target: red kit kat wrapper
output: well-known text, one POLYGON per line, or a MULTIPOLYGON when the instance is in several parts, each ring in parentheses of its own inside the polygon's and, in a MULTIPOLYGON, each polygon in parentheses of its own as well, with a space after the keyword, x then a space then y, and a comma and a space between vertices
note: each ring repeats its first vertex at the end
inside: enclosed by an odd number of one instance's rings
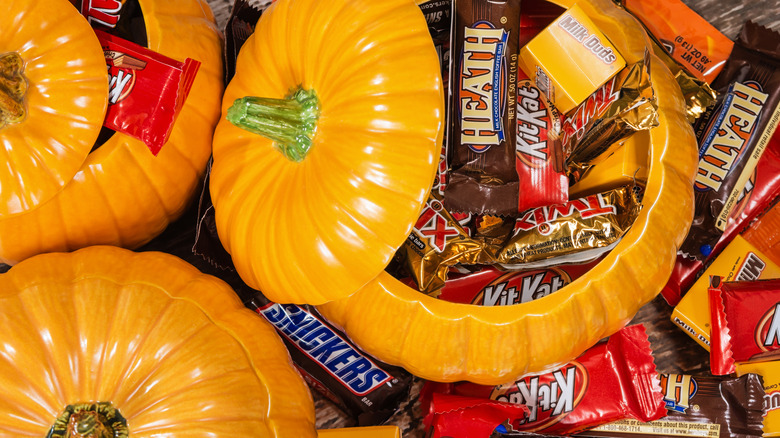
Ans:
MULTIPOLYGON (((491 406, 495 410, 503 410, 503 419, 508 420, 513 430, 558 435, 573 434, 599 425, 626 418, 632 418, 642 421, 656 420, 666 414, 659 377, 653 361, 652 352, 644 327, 640 325, 625 327, 613 335, 606 341, 597 344, 570 363, 543 374, 525 376, 515 381, 497 386, 487 386, 466 382, 444 384, 440 383, 427 383, 430 394, 441 393, 466 397, 476 400, 502 402, 491 406), (517 404, 528 408, 528 415, 518 415, 517 404)), ((466 419, 458 419, 461 428, 468 427, 466 419)), ((441 422, 447 420, 447 412, 439 414, 441 422)), ((429 408, 438 411, 438 406, 429 408)), ((493 414, 494 419, 501 416, 493 414)))
POLYGON ((735 372, 735 363, 739 362, 780 359, 780 304, 780 279, 750 281, 746 282, 723 282, 720 277, 712 277, 709 292, 711 316, 711 344, 710 357, 712 374, 723 375, 735 372))
POLYGON ((104 126, 143 141, 155 156, 170 137, 175 121, 188 95, 201 62, 188 58, 183 62, 176 61, 131 42, 96 29, 96 33, 104 51, 109 75, 109 102, 104 126))

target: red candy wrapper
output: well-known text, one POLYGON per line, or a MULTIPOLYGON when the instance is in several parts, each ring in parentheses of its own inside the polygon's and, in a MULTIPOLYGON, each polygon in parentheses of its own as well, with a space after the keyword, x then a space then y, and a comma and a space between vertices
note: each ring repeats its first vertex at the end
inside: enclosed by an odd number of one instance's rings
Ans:
POLYGON ((568 202, 569 177, 564 170, 564 160, 562 146, 558 137, 561 116, 542 91, 538 88, 518 69, 516 120, 516 169, 520 183, 518 194, 518 211, 522 212, 529 209, 568 202))
POLYGON ((712 277, 709 292, 711 316, 711 348, 710 352, 711 372, 716 375, 723 375, 735 372, 735 362, 741 362, 777 359, 780 347, 780 279, 751 281, 747 282, 723 282, 720 277, 712 277))
POLYGON ((585 273, 598 263, 600 259, 591 263, 553 266, 537 269, 517 271, 505 271, 492 267, 485 267, 477 272, 471 273, 447 280, 439 295, 439 299, 452 302, 487 306, 510 305, 532 301, 557 291, 585 273))
POLYGON ((437 393, 432 393, 431 398, 431 409, 424 420, 429 438, 468 437, 487 437, 510 418, 525 418, 530 410, 524 405, 516 405, 484 399, 459 396, 437 393))
POLYGON ((189 58, 182 62, 176 61, 131 42, 98 30, 95 30, 103 49, 110 78, 109 93, 109 103, 104 126, 143 141, 155 156, 170 137, 174 123, 192 87, 200 62, 189 58))
POLYGON ((748 181, 740 199, 730 214, 726 228, 709 257, 705 261, 695 260, 679 255, 671 276, 661 293, 664 298, 670 305, 675 306, 699 277, 706 267, 727 245, 737 235, 743 232, 748 225, 771 206, 780 194, 780 135, 775 134, 771 139, 759 161, 753 174, 748 181))
MULTIPOLYGON (((483 401, 492 400, 506 405, 492 405, 495 410, 508 405, 503 417, 514 430, 559 435, 573 434, 599 425, 626 418, 632 418, 642 421, 656 420, 666 414, 660 382, 653 360, 651 348, 644 327, 640 325, 634 325, 623 329, 588 350, 572 362, 546 373, 522 377, 516 381, 493 387, 464 382, 446 384, 428 383, 430 393, 442 393, 461 396, 483 401), (525 405, 529 411, 525 416, 517 415, 516 405, 525 405)), ((441 422, 447 420, 448 412, 438 413, 441 422)), ((454 427, 465 428, 467 419, 458 420, 461 424, 454 427)))

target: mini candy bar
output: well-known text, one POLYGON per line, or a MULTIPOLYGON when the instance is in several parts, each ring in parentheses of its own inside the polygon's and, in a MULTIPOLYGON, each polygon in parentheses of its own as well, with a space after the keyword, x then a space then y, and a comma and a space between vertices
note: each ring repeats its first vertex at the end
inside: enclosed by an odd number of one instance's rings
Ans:
POLYGON ((529 410, 526 406, 493 401, 488 399, 467 397, 437 393, 432 393, 430 402, 429 410, 423 421, 427 432, 426 438, 482 437, 489 437, 497 428, 502 429, 507 419, 527 417, 529 410))
POLYGON ((506 267, 516 269, 549 265, 551 258, 556 263, 579 263, 596 258, 610 249, 618 241, 633 222, 641 207, 639 198, 638 187, 626 186, 602 193, 590 195, 561 204, 537 208, 522 213, 515 223, 514 233, 502 250, 497 255, 498 261, 506 267))
POLYGON ((742 376, 756 374, 762 377, 765 394, 763 400, 764 417, 763 426, 763 437, 776 437, 780 436, 780 361, 768 361, 766 362, 749 362, 736 364, 736 372, 738 376, 742 376))
POLYGON ((758 361, 780 357, 780 312, 780 279, 733 282, 724 282, 721 277, 712 276, 709 291, 709 300, 712 326, 711 335, 710 363, 712 373, 716 375, 724 375, 735 372, 735 362, 758 361))
POLYGON ((642 61, 628 65, 600 87, 583 102, 563 117, 561 129, 561 139, 567 163, 586 163, 605 153, 621 139, 637 131, 650 129, 658 125, 657 107, 649 75, 650 52, 646 52, 642 61))
POLYGON ((269 302, 262 296, 258 295, 245 304, 262 316, 276 328, 288 349, 295 365, 309 384, 358 420, 359 425, 376 425, 388 418, 394 411, 399 401, 408 392, 411 382, 411 375, 403 369, 378 362, 361 351, 343 334, 327 322, 310 306, 302 307, 290 304, 280 304, 269 302))
POLYGON ((639 438, 646 437, 684 437, 749 438, 762 436, 764 392, 761 377, 755 374, 746 374, 740 378, 734 377, 696 376, 676 374, 663 374, 661 380, 667 412, 663 419, 647 422, 642 422, 631 419, 620 420, 583 432, 578 436, 639 438))
MULTIPOLYGON (((774 231, 771 227, 762 226, 757 223, 746 229, 749 224, 772 205, 780 195, 780 136, 776 133, 770 140, 753 174, 746 185, 740 198, 729 216, 726 229, 716 244, 707 260, 707 265, 733 240, 735 235, 742 232, 747 234, 746 239, 759 250, 763 251, 762 246, 774 231)), ((677 305, 699 277, 705 268, 705 262, 678 255, 675 267, 669 280, 662 291, 662 295, 669 304, 673 306, 677 305)), ((773 209, 763 216, 777 216, 773 209)))
POLYGON ((710 345, 711 318, 709 304, 709 279, 713 276, 720 276, 726 281, 751 281, 755 280, 780 277, 780 265, 772 259, 777 260, 777 256, 772 257, 760 251, 741 236, 737 235, 732 241, 712 263, 672 311, 671 320, 703 347, 709 351, 710 345))
POLYGON ((722 69, 733 47, 733 42, 700 16, 679 0, 622 0, 624 7, 639 19, 662 48, 678 63, 697 78, 711 84, 722 69))
POLYGON ((598 29, 579 6, 575 4, 567 10, 527 44, 520 49, 520 67, 548 97, 559 111, 565 114, 584 101, 587 97, 624 67, 626 63, 615 47, 598 29))
POLYGON ((518 33, 520 14, 520 0, 510 0, 498 3, 485 0, 458 0, 456 4, 453 33, 452 53, 454 57, 450 82, 451 94, 448 142, 451 172, 444 199, 445 206, 452 212, 505 215, 517 214, 519 185, 515 162, 515 127, 518 33))
POLYGON ((443 286, 447 277, 448 268, 457 264, 495 264, 494 250, 484 241, 472 237, 469 226, 472 219, 471 215, 454 215, 448 212, 437 194, 432 192, 409 236, 399 250, 407 268, 417 284, 419 290, 428 294, 433 294, 443 286))
POLYGON ((484 267, 479 271, 447 280, 439 295, 439 299, 452 302, 485 306, 499 306, 523 303, 544 297, 559 290, 591 269, 598 261, 582 264, 575 264, 552 266, 538 269, 515 271, 503 271, 493 267, 484 267))
POLYGON ((175 121, 188 95, 201 62, 188 58, 182 63, 159 54, 131 42, 98 30, 95 31, 104 51, 110 79, 109 86, 109 102, 104 126, 111 129, 131 136, 144 142, 156 156, 170 136, 175 121))
POLYGON ((564 171, 564 160, 562 146, 559 138, 560 122, 560 115, 541 90, 522 74, 518 72, 517 90, 516 165, 520 187, 518 194, 518 210, 522 211, 547 205, 565 203, 568 199, 569 178, 564 171))
MULTIPOLYGON (((619 419, 634 418, 644 421, 656 420, 666 414, 657 372, 653 360, 651 348, 644 327, 640 325, 626 327, 594 346, 570 363, 546 373, 522 377, 516 381, 494 387, 465 382, 444 384, 440 383, 428 383, 431 392, 455 395, 483 402, 490 400, 506 403, 505 405, 491 405, 493 409, 499 411, 505 406, 519 405, 527 408, 530 412, 522 416, 507 408, 503 415, 494 414, 493 418, 507 420, 513 430, 554 434, 571 434, 619 419)), ((446 421, 447 411, 437 406, 442 421, 446 421)), ((467 403, 459 405, 464 408, 471 405, 467 403)))
POLYGON ((695 213, 692 227, 680 250, 683 255, 699 260, 706 258, 720 237, 727 223, 727 219, 760 158, 780 119, 780 34, 749 21, 744 26, 740 35, 723 70, 711 86, 719 92, 718 102, 697 121, 695 129, 699 144, 699 166, 695 181, 695 213))

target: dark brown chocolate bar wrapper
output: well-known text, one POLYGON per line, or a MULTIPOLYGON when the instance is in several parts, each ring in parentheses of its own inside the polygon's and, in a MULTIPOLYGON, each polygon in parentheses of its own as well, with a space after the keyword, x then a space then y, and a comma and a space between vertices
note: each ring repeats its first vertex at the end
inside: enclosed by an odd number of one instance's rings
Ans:
POLYGON ((668 411, 668 415, 659 420, 646 423, 629 420, 614 422, 582 433, 577 436, 632 438, 667 436, 688 436, 734 438, 762 437, 763 431, 763 405, 764 391, 762 378, 756 374, 746 374, 741 377, 694 376, 670 374, 662 381, 668 411))
POLYGON ((515 163, 515 119, 517 64, 519 38, 520 0, 489 1, 485 0, 457 0, 454 21, 452 50, 453 62, 450 77, 451 90, 448 161, 452 170, 445 194, 444 204, 449 211, 480 214, 517 215, 519 186, 515 163), (495 38, 503 38, 503 43, 496 43, 495 38), (501 28, 505 33, 498 37, 501 28))
POLYGON ((245 302, 246 306, 260 314, 274 326, 285 344, 296 367, 310 386, 337 405, 349 415, 356 419, 359 426, 379 425, 393 414, 401 401, 407 396, 411 385, 412 375, 404 369, 379 362, 355 346, 345 334, 332 325, 311 306, 281 305, 270 302, 261 293, 256 292, 255 296, 245 302), (268 314, 280 316, 280 320, 274 321, 268 314))
POLYGON ((234 4, 224 32, 224 66, 225 84, 229 83, 235 73, 237 55, 243 45, 249 37, 254 31, 255 26, 265 8, 270 4, 270 0, 260 5, 256 5, 250 4, 248 0, 237 0, 234 4))
POLYGON ((694 126, 699 144, 699 167, 695 182, 695 213, 692 226, 680 249, 680 254, 696 260, 705 260, 722 234, 729 214, 780 120, 780 34, 748 20, 744 26, 723 70, 711 86, 720 94, 715 105, 706 111, 694 126))

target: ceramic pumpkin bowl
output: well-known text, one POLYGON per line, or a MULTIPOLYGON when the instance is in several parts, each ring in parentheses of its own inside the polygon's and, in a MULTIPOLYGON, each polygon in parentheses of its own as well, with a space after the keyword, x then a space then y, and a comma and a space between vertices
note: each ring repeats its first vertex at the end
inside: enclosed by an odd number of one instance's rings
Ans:
POLYGON ((272 327, 252 311, 244 307, 229 285, 200 271, 175 256, 157 252, 137 253, 116 247, 96 246, 69 253, 42 254, 21 262, 0 276, 0 323, 4 329, 0 349, 0 435, 19 437, 67 436, 156 437, 315 437, 314 406, 304 381, 294 369, 287 351, 272 327))
POLYGON ((380 273, 411 230, 435 177, 443 130, 443 90, 438 59, 420 9, 409 0, 278 0, 263 13, 253 34, 239 52, 235 74, 223 97, 223 117, 215 133, 210 187, 219 237, 243 280, 275 302, 318 304, 352 294, 380 273))
MULTIPOLYGON (((658 104, 659 126, 650 130, 650 168, 641 214, 616 247, 590 271, 557 292, 535 301, 504 307, 483 307, 445 302, 423 295, 385 274, 348 298, 325 304, 319 308, 325 316, 342 327, 357 344, 382 361, 401 366, 424 379, 440 381, 467 380, 484 384, 500 384, 523 374, 539 371, 571 360, 602 338, 615 332, 627 323, 643 305, 656 296, 671 274, 677 249, 692 222, 693 202, 692 183, 696 165, 696 142, 691 128, 686 120, 684 103, 672 75, 655 57, 651 62, 651 77, 658 104)), ((640 60, 649 41, 637 21, 607 0, 589 0, 578 3, 617 47, 629 63, 640 60)))
POLYGON ((101 129, 108 99, 108 81, 103 53, 98 40, 88 23, 67 0, 45 0, 33 2, 22 0, 4 1, 4 11, 0 22, 0 97, 0 164, 0 219, 26 212, 51 199, 74 177, 87 157, 101 129))
MULTIPOLYGON (((27 211, 9 216, 0 214, 0 263, 13 264, 38 253, 71 250, 95 244, 105 244, 133 248, 142 245, 161 232, 184 211, 201 178, 211 151, 211 139, 219 114, 219 105, 223 88, 220 34, 214 23, 214 18, 205 0, 128 0, 125 5, 136 3, 140 6, 148 47, 180 62, 189 57, 201 62, 193 87, 175 124, 170 139, 155 158, 140 140, 116 133, 91 153, 92 141, 88 146, 85 160, 61 190, 48 200, 27 211)), ((67 45, 68 51, 75 60, 84 49, 77 45, 67 45)), ((67 135, 75 137, 76 131, 63 129, 67 135)), ((103 60, 103 81, 107 81, 103 60)), ((26 5, 37 4, 41 2, 21 2, 26 5)), ((75 10, 67 0, 63 0, 66 5, 75 10)), ((5 14, 0 20, 9 20, 5 14)), ((101 50, 96 38, 97 50, 101 50)), ((37 86, 31 81, 30 88, 37 86)), ((25 15, 25 19, 36 19, 25 15)))

